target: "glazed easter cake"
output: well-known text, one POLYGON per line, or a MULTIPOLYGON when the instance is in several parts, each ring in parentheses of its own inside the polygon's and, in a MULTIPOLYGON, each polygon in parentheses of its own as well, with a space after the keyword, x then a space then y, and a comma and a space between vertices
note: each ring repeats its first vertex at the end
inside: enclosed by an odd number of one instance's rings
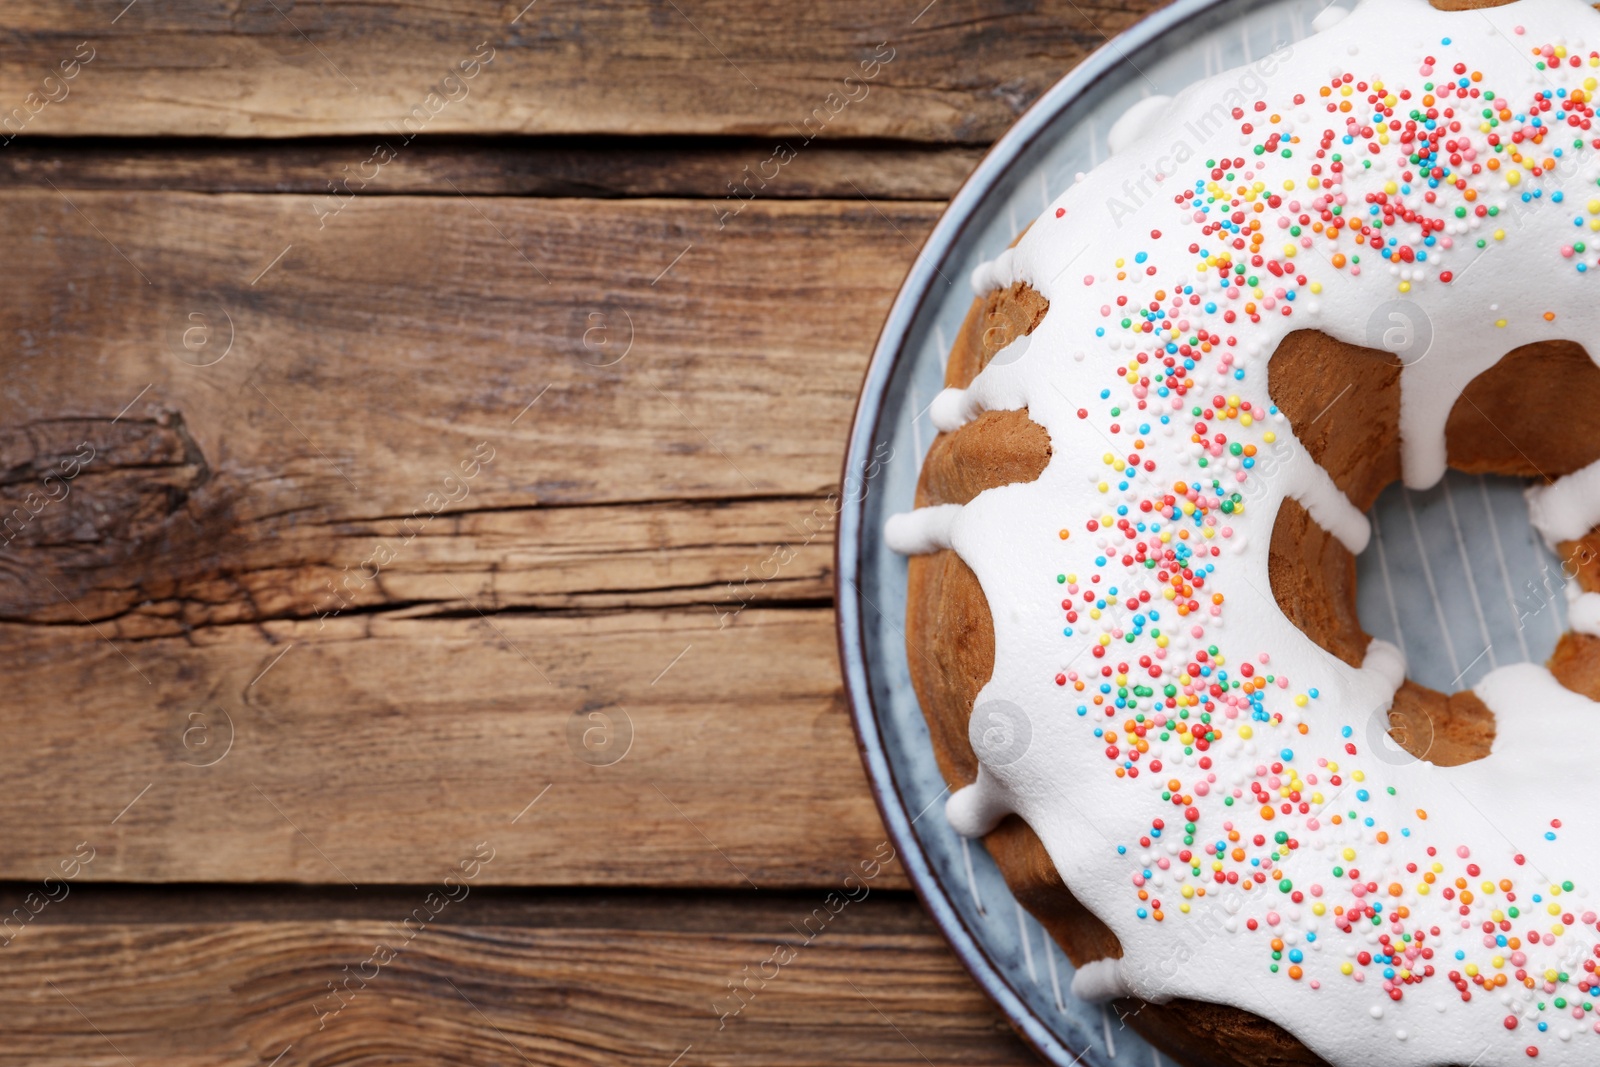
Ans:
POLYGON ((910 558, 908 661, 951 793, 946 814, 959 833, 983 837, 1014 891, 1077 964, 1074 994, 1119 1001, 1125 1019, 1189 1064, 1508 1065, 1535 1057, 1564 1064, 1600 1064, 1600 830, 1587 801, 1600 747, 1600 373, 1583 346, 1600 333, 1600 15, 1579 0, 1368 0, 1348 13, 1332 7, 1269 75, 1225 74, 1134 110, 1114 132, 1114 156, 1053 203, 1010 250, 974 274, 978 298, 951 356, 914 510, 890 520, 885 539, 910 558), (1500 666, 1469 692, 1440 693, 1408 681, 1400 651, 1363 633, 1354 607, 1355 557, 1370 539, 1366 511, 1389 482, 1432 486, 1449 467, 1529 478, 1529 515, 1572 575, 1572 626, 1549 663, 1500 666))

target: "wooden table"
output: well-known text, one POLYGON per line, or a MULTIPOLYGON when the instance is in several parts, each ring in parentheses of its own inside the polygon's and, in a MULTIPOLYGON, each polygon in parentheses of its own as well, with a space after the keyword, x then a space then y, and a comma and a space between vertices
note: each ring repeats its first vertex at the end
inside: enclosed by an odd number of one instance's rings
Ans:
POLYGON ((1030 1054, 973 986, 890 863, 835 915, 827 901, 881 857, 884 839, 842 703, 831 614, 831 493, 857 388, 887 304, 947 196, 1021 109, 1090 50, 1157 4, 1033 0, 772 4, 693 0, 445 4, 444 0, 11 0, 0 13, 0 263, 6 290, 0 309, 0 678, 7 788, 0 803, 0 1064, 62 1065, 1030 1063, 1030 1054))

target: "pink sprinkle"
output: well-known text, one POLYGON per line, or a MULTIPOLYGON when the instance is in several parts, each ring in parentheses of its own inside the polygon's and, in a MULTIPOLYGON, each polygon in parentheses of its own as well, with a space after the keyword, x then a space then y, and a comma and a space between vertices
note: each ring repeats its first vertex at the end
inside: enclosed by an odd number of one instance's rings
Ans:
POLYGON ((1085 276, 1084 282, 1086 286, 1092 286, 1094 283, 1094 276, 1091 274, 1085 276))
POLYGON ((1470 857, 1470 851, 1468 847, 1464 845, 1458 847, 1456 851, 1458 856, 1459 857, 1464 859, 1470 857))
POLYGON ((1271 926, 1276 926, 1280 924, 1281 919, 1278 913, 1270 911, 1269 912, 1266 917, 1267 923, 1271 926))
POLYGON ((1518 35, 1525 35, 1526 31, 1524 26, 1519 25, 1514 28, 1514 33, 1518 35))
MULTIPOLYGON (((1310 987, 1314 990, 1320 989, 1320 980, 1312 979, 1309 983, 1310 987)), ((1581 1015, 1581 1009, 1578 1009, 1580 1013, 1581 1015)))

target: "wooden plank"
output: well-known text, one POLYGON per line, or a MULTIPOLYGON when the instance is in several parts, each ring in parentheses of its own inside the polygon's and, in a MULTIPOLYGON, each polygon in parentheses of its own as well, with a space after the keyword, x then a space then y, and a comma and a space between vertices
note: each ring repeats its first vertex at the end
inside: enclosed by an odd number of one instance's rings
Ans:
MULTIPOLYGON (((1036 1061, 975 987, 912 901, 873 893, 829 915, 821 893, 752 920, 727 903, 702 908, 723 920, 722 931, 666 929, 659 924, 613 925, 599 908, 576 926, 466 925, 450 921, 452 911, 474 907, 473 896, 439 907, 437 920, 406 919, 427 899, 420 889, 383 920, 124 924, 45 923, 22 931, 6 949, 0 984, 8 1009, 0 1023, 0 1064, 125 1067, 128 1062, 190 1067, 257 1067, 272 1063, 336 1063, 358 1058, 434 1064, 636 1064, 646 1067, 763 1064, 1028 1064, 1036 1061), (741 1006, 729 983, 745 988, 741 1006), (822 931, 807 944, 805 930, 822 931)), ((71 896, 48 910, 73 908, 71 896)))
POLYGON ((647 8, 622 0, 573 5, 506 3, 461 6, 444 0, 275 3, 271 0, 104 3, 85 0, 19 0, 6 5, 0 44, 0 102, 21 135, 145 134, 269 137, 389 132, 490 133, 746 134, 785 139, 883 137, 976 144, 991 141, 1045 88, 1108 38, 1160 4, 1154 0, 1086 8, 1072 1, 960 0, 865 6, 845 0, 792 5, 703 0, 647 8))
MULTIPOLYGON (((591 137, 480 138, 430 137, 416 140, 361 191, 363 195, 427 194, 592 197, 724 197, 747 181, 772 151, 773 144, 749 138, 591 137)), ((330 184, 347 178, 346 168, 371 156, 373 142, 352 138, 264 141, 181 139, 21 138, 0 151, 0 188, 91 189, 125 192, 140 190, 326 194, 330 184)), ((983 148, 875 141, 844 144, 818 143, 788 164, 759 192, 770 199, 854 198, 944 201, 952 196, 983 156, 983 148)))
MULTIPOLYGON (((594 518, 596 553, 639 552, 657 534, 738 552, 732 573, 690 568, 665 584, 695 585, 731 579, 766 556, 744 547, 804 520, 837 481, 840 451, 870 346, 899 279, 938 209, 926 203, 753 202, 723 224, 711 206, 677 201, 535 201, 488 198, 357 198, 319 229, 311 197, 14 191, 0 195, 0 240, 23 252, 0 265, 10 299, 0 309, 0 327, 11 348, 0 408, 0 568, 0 616, 58 621, 110 619, 148 601, 215 605, 225 621, 307 612, 328 600, 327 578, 374 557, 422 567, 446 530, 465 538, 440 551, 477 566, 487 558, 470 540, 482 534, 499 560, 515 531, 546 534, 569 548, 594 518), (468 514, 573 504, 589 506, 740 499, 777 503, 686 521, 672 509, 597 512, 578 519, 466 518, 468 514), (70 467, 79 471, 64 499, 41 506, 48 474, 70 467), (729 539, 747 519, 755 538, 729 539)), ((555 606, 581 586, 547 582, 552 555, 524 548, 522 571, 542 570, 527 602, 555 606)), ((589 592, 631 588, 625 558, 589 592)))
POLYGON ((7 792, 0 814, 13 827, 0 876, 29 877, 79 840, 106 841, 96 880, 426 881, 423 863, 498 825, 524 840, 492 879, 530 884, 812 885, 882 838, 839 694, 831 618, 826 603, 832 511, 827 500, 866 351, 930 204, 754 203, 721 231, 702 206, 671 202, 512 201, 396 197, 355 201, 318 238, 304 197, 59 194, 5 193, 8 302, 0 311, 10 370, 0 397, 0 642, 10 699, 0 715, 34 784, 7 792), (610 366, 594 367, 582 338, 594 306, 636 324, 636 351, 610 366), (575 747, 593 712, 632 722, 634 743, 622 763, 597 768, 575 747), (233 327, 225 358, 200 367, 224 342, 184 348, 189 306, 233 327), (238 743, 215 768, 204 764, 229 717, 238 743), (548 784, 537 818, 509 822, 548 784))
POLYGON ((0 401, 0 426, 24 428, 35 411, 110 423, 116 416, 175 434, 213 472, 230 467, 258 478, 244 510, 250 518, 313 505, 320 515, 348 513, 350 495, 402 516, 486 439, 502 453, 471 488, 475 507, 818 494, 836 481, 840 443, 881 317, 939 207, 924 203, 753 201, 726 218, 722 205, 676 201, 579 201, 390 197, 355 198, 335 215, 330 201, 307 197, 16 191, 0 194, 0 239, 21 252, 0 266, 10 298, 0 314, 13 359, 0 401))
POLYGON ((490 839, 501 849, 483 884, 556 885, 810 886, 834 883, 855 857, 870 855, 883 838, 840 693, 830 611, 749 609, 730 621, 709 607, 698 611, 536 615, 509 613, 395 620, 380 612, 309 622, 200 627, 182 639, 108 640, 87 626, 0 626, 8 696, 0 715, 14 772, 0 807, 8 832, 0 878, 38 878, 85 841, 98 853, 83 878, 98 881, 289 881, 353 885, 430 882, 476 841, 490 839))

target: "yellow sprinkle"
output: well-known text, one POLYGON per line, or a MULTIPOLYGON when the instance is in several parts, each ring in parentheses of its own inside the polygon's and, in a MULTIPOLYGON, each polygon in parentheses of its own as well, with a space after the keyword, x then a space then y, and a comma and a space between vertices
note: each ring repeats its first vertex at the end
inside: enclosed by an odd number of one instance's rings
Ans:
POLYGON ((1253 737, 1253 731, 1251 727, 1247 725, 1242 725, 1239 730, 1239 736, 1243 739, 1248 740, 1253 737))

